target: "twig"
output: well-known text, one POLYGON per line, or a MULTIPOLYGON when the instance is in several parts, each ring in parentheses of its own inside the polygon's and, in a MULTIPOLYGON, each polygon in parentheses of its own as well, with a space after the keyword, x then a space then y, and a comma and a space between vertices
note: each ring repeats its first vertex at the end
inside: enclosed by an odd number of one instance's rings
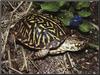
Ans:
MULTIPOLYGON (((8 57, 9 67, 12 67, 11 62, 10 51, 9 49, 8 52, 8 57)), ((11 73, 10 69, 9 72, 10 73, 11 73)))
POLYGON ((14 40, 14 44, 15 50, 17 50, 16 43, 15 36, 13 34, 14 40))
POLYGON ((92 43, 88 43, 89 46, 95 48, 99 51, 99 46, 95 44, 92 43))
POLYGON ((95 24, 91 22, 89 23, 99 31, 99 27, 95 24))
POLYGON ((12 12, 13 13, 25 2, 23 1, 22 0, 19 4, 12 12))
POLYGON ((10 27, 9 25, 3 36, 3 38, 5 34, 6 35, 4 40, 4 44, 2 48, 1 54, 3 54, 5 51, 5 47, 7 42, 9 31, 10 27))
POLYGON ((25 2, 23 1, 22 0, 19 4, 11 13, 10 19, 11 19, 16 10, 25 2))
POLYGON ((63 57, 63 62, 64 60, 65 67, 69 73, 68 67, 69 69, 69 66, 66 61, 67 61, 66 54, 66 52, 63 57))
MULTIPOLYGON (((9 60, 6 60, 1 62, 2 64, 5 63, 9 63, 9 60)), ((20 59, 14 58, 16 59, 11 59, 11 61, 18 61, 20 59)), ((30 54, 30 55, 25 58, 28 59, 32 56, 33 53, 30 54)), ((24 64, 24 66, 25 66, 25 65, 24 64)))
MULTIPOLYGON (((66 65, 68 64, 64 64, 64 60, 62 60, 63 58, 61 55, 62 59, 58 60, 60 59, 54 60, 58 63, 55 65, 55 68, 59 68, 60 70, 59 66, 60 64, 62 69, 63 67, 63 73, 65 73, 67 71, 69 74, 68 67, 66 69, 66 65)), ((59 58, 58 56, 57 58, 59 58)))
POLYGON ((35 64, 30 58, 28 59, 32 64, 32 65, 37 69, 39 73, 43 73, 42 72, 38 67, 37 64, 35 64))
POLYGON ((66 70, 66 66, 65 68, 64 61, 62 59, 60 62, 59 60, 59 65, 60 63, 63 69, 63 72, 67 71, 66 70))
POLYGON ((26 56, 25 57, 25 52, 23 48, 21 49, 23 54, 24 63, 21 69, 20 68, 21 72, 24 68, 25 66, 26 70, 28 69, 26 56))
POLYGON ((14 7, 13 7, 11 3, 8 1, 9 5, 14 9, 16 8, 14 7))
POLYGON ((20 69, 20 71, 23 71, 26 65, 25 62, 20 69))
POLYGON ((67 52, 67 54, 70 64, 72 69, 75 70, 79 75, 80 72, 74 67, 75 63, 73 62, 71 57, 70 56, 69 52, 67 52))
MULTIPOLYGON (((25 57, 27 61, 33 54, 33 51, 30 55, 25 57)), ((26 65, 24 63, 22 67, 20 70, 22 71, 26 65)))
MULTIPOLYGON (((11 63, 13 61, 18 61, 18 59, 16 57, 15 59, 11 59, 11 63)), ((1 62, 3 64, 4 63, 8 63, 10 61, 6 60, 1 62)))
MULTIPOLYGON (((10 25, 8 25, 7 31, 5 31, 6 36, 4 40, 4 47, 3 45, 1 53, 2 55, 5 51, 5 46, 7 42, 8 35, 9 33, 10 25)), ((14 12, 22 5, 24 1, 19 2, 21 3, 15 8, 17 9, 15 9, 11 12, 10 21, 12 21, 12 19, 11 19, 13 15, 14 12)), ((10 22, 10 24, 11 24, 11 23, 10 22)))
POLYGON ((24 15, 28 13, 32 5, 32 3, 31 1, 27 9, 27 10, 21 13, 20 14, 20 15, 24 15))
POLYGON ((30 2, 30 3, 27 10, 26 9, 26 13, 28 13, 32 5, 32 2, 30 2))
POLYGON ((11 67, 8 68, 20 74, 24 74, 23 73, 11 67))

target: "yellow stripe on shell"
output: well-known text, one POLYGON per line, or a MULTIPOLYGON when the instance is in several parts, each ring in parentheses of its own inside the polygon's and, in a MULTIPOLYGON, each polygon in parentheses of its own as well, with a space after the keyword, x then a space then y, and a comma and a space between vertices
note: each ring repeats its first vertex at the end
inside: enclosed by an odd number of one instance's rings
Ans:
POLYGON ((25 22, 29 30, 30 28, 31 30, 32 25, 31 25, 27 22, 25 22))
POLYGON ((23 37, 25 33, 25 27, 24 27, 21 34, 22 34, 23 37))
POLYGON ((41 20, 37 23, 44 23, 44 19, 40 18, 38 19, 41 20))
POLYGON ((42 38, 42 42, 44 43, 44 47, 46 45, 45 36, 43 34, 42 38))
POLYGON ((40 24, 40 28, 41 26, 44 30, 46 28, 42 25, 44 24, 40 24))
POLYGON ((31 38, 29 44, 30 45, 34 44, 33 43, 31 38))
POLYGON ((38 25, 35 23, 34 27, 33 31, 34 29, 33 34, 33 43, 35 43, 36 36, 35 38, 36 35, 36 32, 35 27, 38 25))
POLYGON ((59 27, 60 30, 65 34, 65 33, 59 25, 54 21, 48 18, 41 15, 38 15, 41 17, 50 21, 59 27))
POLYGON ((57 23, 48 18, 44 16, 40 15, 39 16, 41 17, 52 22, 52 23, 56 24, 57 23))
POLYGON ((47 33, 51 35, 49 36, 52 36, 53 39, 57 38, 55 39, 60 40, 58 37, 54 35, 49 32, 47 33))
POLYGON ((30 23, 35 23, 35 21, 34 20, 30 20, 30 23))
POLYGON ((28 36, 28 41, 30 41, 32 32, 32 30, 30 30, 28 36))
POLYGON ((42 30, 39 28, 36 29, 39 31, 35 32, 38 34, 36 35, 38 39, 39 36, 38 33, 41 33, 42 30))
POLYGON ((52 28, 54 28, 54 24, 51 22, 49 22, 52 28))
POLYGON ((63 36, 62 32, 59 32, 61 36, 62 34, 63 36))
POLYGON ((42 35, 41 33, 38 39, 38 41, 36 45, 37 47, 39 45, 42 37, 42 35))
POLYGON ((54 28, 53 30, 49 29, 50 32, 56 33, 56 30, 54 28))
POLYGON ((46 25, 49 26, 49 24, 50 23, 46 22, 46 25))
POLYGON ((46 34, 47 39, 48 43, 47 41, 48 44, 50 42, 50 38, 48 34, 46 34))
POLYGON ((22 32, 24 28, 23 24, 22 27, 19 28, 20 31, 17 33, 22 33, 22 32))
POLYGON ((23 43, 27 42, 27 39, 25 39, 24 38, 23 43))
POLYGON ((23 37, 27 37, 26 36, 28 33, 28 29, 26 27, 25 32, 23 36, 23 37))

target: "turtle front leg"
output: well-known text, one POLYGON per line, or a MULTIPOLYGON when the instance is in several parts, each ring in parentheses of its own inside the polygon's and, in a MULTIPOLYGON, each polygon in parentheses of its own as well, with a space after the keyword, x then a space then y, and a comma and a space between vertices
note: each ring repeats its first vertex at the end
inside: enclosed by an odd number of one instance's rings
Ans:
POLYGON ((49 51, 49 49, 44 49, 40 50, 36 52, 35 53, 33 58, 36 59, 45 57, 48 53, 49 51))
POLYGON ((53 50, 49 51, 49 53, 47 54, 54 55, 64 53, 68 50, 62 48, 61 46, 60 48, 53 50))

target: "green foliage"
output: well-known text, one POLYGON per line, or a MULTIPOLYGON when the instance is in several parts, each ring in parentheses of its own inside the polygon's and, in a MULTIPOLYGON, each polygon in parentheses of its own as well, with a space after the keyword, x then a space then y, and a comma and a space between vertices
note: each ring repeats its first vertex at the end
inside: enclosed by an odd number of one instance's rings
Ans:
POLYGON ((59 0, 58 2, 60 7, 64 5, 66 2, 66 0, 59 0))
POLYGON ((42 4, 41 5, 42 10, 51 11, 57 12, 56 11, 58 10, 60 6, 58 2, 46 2, 42 4))
POLYGON ((80 9, 84 8, 88 8, 90 4, 89 2, 77 2, 76 7, 76 9, 80 10, 80 9))
POLYGON ((82 10, 77 13, 82 17, 89 17, 91 14, 92 13, 88 10, 82 10))
POLYGON ((79 26, 79 30, 83 32, 89 32, 91 29, 91 24, 89 22, 85 21, 79 26))
POLYGON ((69 26, 70 20, 72 19, 73 15, 73 13, 69 11, 65 12, 65 14, 61 14, 60 17, 61 21, 63 22, 65 26, 69 26))
POLYGON ((44 10, 53 12, 57 12, 60 8, 61 7, 65 4, 66 1, 64 0, 59 0, 55 2, 46 2, 40 5, 43 11, 44 10))
MULTIPOLYGON (((58 14, 58 16, 64 24, 65 26, 69 26, 70 24, 71 19, 73 18, 75 14, 77 14, 82 17, 85 18, 89 17, 90 15, 91 17, 91 12, 89 7, 90 5, 90 3, 88 2, 68 2, 65 0, 59 0, 55 2, 45 2, 41 4, 40 5, 42 10, 44 11, 45 9, 45 11, 54 12, 58 12, 58 10, 62 11, 62 12, 58 14), (62 6, 63 8, 64 9, 61 8, 62 6)), ((84 21, 83 22, 80 26, 79 24, 79 30, 83 32, 89 32, 91 28, 91 25, 88 23, 90 22, 84 21)))

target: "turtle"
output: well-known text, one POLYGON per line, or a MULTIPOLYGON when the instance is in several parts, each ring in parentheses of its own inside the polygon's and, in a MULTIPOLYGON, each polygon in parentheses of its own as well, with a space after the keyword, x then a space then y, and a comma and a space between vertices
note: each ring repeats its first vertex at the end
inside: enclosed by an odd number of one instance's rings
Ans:
POLYGON ((70 30, 69 29, 67 30, 64 26, 62 22, 57 16, 50 14, 44 14, 33 13, 29 14, 23 17, 17 22, 16 23, 11 29, 12 34, 16 37, 14 38, 19 41, 26 46, 30 48, 34 51, 35 51, 34 57, 35 55, 38 59, 39 58, 43 57, 49 54, 52 55, 54 55, 67 52, 68 51, 78 51, 85 47, 85 46, 87 42, 84 38, 79 37, 79 35, 71 34, 70 30))

